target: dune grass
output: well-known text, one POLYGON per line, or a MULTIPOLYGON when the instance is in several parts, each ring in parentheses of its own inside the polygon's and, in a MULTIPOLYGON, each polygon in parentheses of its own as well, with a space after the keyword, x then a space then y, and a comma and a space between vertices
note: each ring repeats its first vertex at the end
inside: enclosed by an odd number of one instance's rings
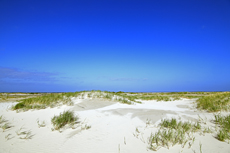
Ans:
POLYGON ((199 98, 211 94, 208 92, 170 92, 152 93, 143 93, 125 92, 118 92, 114 94, 124 97, 132 101, 138 102, 136 101, 137 99, 144 100, 148 100, 165 101, 171 101, 180 100, 181 98, 185 98, 189 99, 194 98, 199 98))
POLYGON ((62 113, 59 114, 61 115, 55 116, 51 119, 51 121, 53 125, 55 130, 58 130, 65 126, 65 125, 70 124, 74 124, 75 122, 79 120, 80 119, 76 116, 75 116, 73 111, 65 111, 62 113))
POLYGON ((216 93, 206 96, 202 97, 197 100, 197 107, 198 109, 207 110, 209 112, 227 111, 228 111, 230 107, 230 92, 222 92, 224 93, 219 92, 221 93, 216 93))
POLYGON ((218 114, 219 115, 215 115, 215 123, 217 123, 220 127, 220 129, 218 133, 217 134, 217 139, 221 141, 230 140, 230 115, 224 116, 222 116, 218 114))
POLYGON ((91 90, 93 91, 70 92, 66 93, 54 93, 44 94, 40 96, 24 99, 20 100, 19 103, 14 106, 13 110, 23 109, 21 110, 38 109, 43 109, 47 107, 55 107, 55 106, 63 104, 72 105, 71 97, 92 98, 102 98, 114 101, 114 100, 125 104, 142 103, 137 100, 147 100, 168 101, 179 100, 182 98, 199 98, 197 101, 197 107, 202 109, 206 109, 209 111, 217 111, 221 109, 227 109, 227 107, 225 107, 229 102, 230 98, 226 98, 230 93, 212 92, 180 92, 158 93, 146 93, 124 92, 114 92, 95 90, 91 90), (219 98, 221 100, 215 100, 219 98))
POLYGON ((46 125, 45 121, 40 122, 38 118, 37 121, 37 122, 39 129, 41 127, 45 127, 46 125))
POLYGON ((199 122, 197 122, 194 124, 193 124, 189 122, 185 122, 179 121, 179 123, 176 119, 172 118, 171 120, 167 119, 162 120, 162 122, 160 124, 161 127, 173 129, 183 129, 184 132, 193 132, 197 131, 201 129, 201 124, 200 126, 199 122))
POLYGON ((4 124, 1 126, 1 127, 4 133, 4 131, 11 128, 12 127, 8 122, 4 124))
POLYGON ((41 96, 25 99, 20 100, 18 104, 17 104, 12 108, 13 110, 22 109, 26 110, 33 109, 43 109, 47 107, 52 107, 56 106, 60 104, 64 104, 71 105, 73 104, 70 98, 71 97, 78 96, 79 94, 79 92, 75 92, 73 93, 52 93, 41 96))
POLYGON ((149 139, 150 149, 155 151, 159 149, 161 147, 166 147, 168 148, 177 144, 181 144, 183 148, 185 146, 188 141, 190 146, 194 143, 195 137, 193 137, 192 133, 201 130, 201 126, 198 122, 195 124, 193 124, 189 122, 183 122, 179 121, 179 122, 175 119, 167 120, 169 119, 163 119, 160 124, 160 128, 155 134, 151 134, 150 138, 149 139))
POLYGON ((0 93, 0 102, 8 101, 12 100, 23 99, 34 97, 42 95, 44 93, 0 93))
POLYGON ((22 127, 16 131, 15 132, 19 137, 21 139, 33 139, 31 138, 35 135, 33 134, 32 134, 31 130, 22 130, 25 128, 22 127))
MULTIPOLYGON (((12 107, 13 110, 20 110, 39 109, 43 109, 49 107, 55 107, 55 106, 63 104, 72 105, 71 97, 76 97, 80 96, 82 97, 82 99, 85 94, 87 98, 104 98, 109 100, 113 100, 113 97, 116 95, 115 92, 110 92, 104 91, 106 92, 98 91, 80 91, 82 92, 77 92, 59 93, 51 93, 44 95, 36 97, 25 99, 20 100, 19 103, 12 107)), ((123 103, 130 104, 132 103, 131 100, 130 100, 126 97, 120 96, 117 100, 123 103)))
POLYGON ((2 128, 3 132, 6 131, 6 130, 11 128, 12 127, 14 126, 10 125, 10 124, 6 119, 5 120, 3 116, 0 116, 0 128, 2 128))

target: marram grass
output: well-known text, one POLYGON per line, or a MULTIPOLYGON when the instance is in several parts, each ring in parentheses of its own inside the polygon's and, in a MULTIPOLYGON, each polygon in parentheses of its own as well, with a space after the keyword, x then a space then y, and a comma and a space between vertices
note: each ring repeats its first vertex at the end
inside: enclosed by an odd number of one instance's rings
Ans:
POLYGON ((118 101, 125 104, 141 103, 141 102, 137 100, 147 100, 166 101, 170 101, 179 100, 182 98, 198 98, 197 103, 197 108, 207 110, 210 112, 214 112, 222 110, 228 110, 230 101, 230 93, 228 92, 184 92, 154 93, 148 93, 116 92, 112 92, 104 91, 96 90, 98 91, 91 90, 93 91, 70 92, 66 93, 51 93, 40 96, 20 100, 19 103, 14 106, 13 110, 23 109, 21 110, 38 109, 43 109, 47 107, 54 107, 58 105, 65 104, 70 105, 72 104, 71 97, 80 97, 84 98, 85 96, 88 98, 103 98, 105 99, 118 101))
POLYGON ((79 92, 76 92, 72 93, 52 93, 41 96, 25 99, 20 100, 18 104, 16 104, 13 108, 13 110, 22 109, 26 110, 31 109, 43 109, 47 107, 52 107, 57 105, 61 103, 64 104, 71 105, 72 103, 70 97, 78 96, 79 94, 79 92))
POLYGON ((65 111, 62 113, 59 114, 61 115, 55 116, 51 119, 51 121, 53 125, 55 130, 58 130, 65 126, 67 124, 74 124, 79 118, 76 116, 75 116, 73 111, 65 111))
POLYGON ((217 139, 221 141, 229 140, 230 138, 230 115, 227 116, 215 115, 215 121, 218 125, 219 123, 220 128, 219 132, 217 134, 217 139))
POLYGON ((183 122, 179 121, 179 122, 175 119, 174 118, 170 120, 166 119, 165 119, 161 121, 160 126, 161 127, 155 134, 151 134, 151 135, 149 139, 150 149, 155 151, 159 149, 159 147, 166 147, 168 148, 177 144, 181 144, 183 148, 185 146, 188 141, 190 146, 194 143, 195 138, 192 133, 197 131, 201 130, 201 126, 198 122, 195 124, 193 124, 189 122, 183 122))
POLYGON ((224 92, 222 93, 216 93, 206 96, 202 97, 197 100, 197 108, 204 110, 207 110, 209 112, 228 111, 230 107, 230 92, 224 92))

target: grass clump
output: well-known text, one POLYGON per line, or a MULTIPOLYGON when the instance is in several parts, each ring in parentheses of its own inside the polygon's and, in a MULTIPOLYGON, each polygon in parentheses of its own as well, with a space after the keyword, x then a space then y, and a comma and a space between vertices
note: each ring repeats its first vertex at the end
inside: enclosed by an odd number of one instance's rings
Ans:
POLYGON ((173 129, 178 130, 176 129, 181 129, 185 132, 193 132, 197 131, 201 129, 201 126, 199 122, 197 122, 194 124, 193 124, 189 122, 185 122, 179 121, 179 122, 174 118, 170 119, 172 120, 166 119, 162 120, 162 122, 160 124, 161 127, 173 129))
POLYGON ((215 115, 215 121, 218 125, 219 123, 220 128, 219 132, 217 134, 217 139, 221 141, 229 140, 230 138, 230 115, 227 116, 215 115))
POLYGON ((4 133, 4 131, 11 128, 12 127, 9 123, 5 123, 5 124, 1 126, 1 127, 4 133))
POLYGON ((19 103, 14 106, 14 110, 21 109, 25 107, 25 106, 24 102, 20 102, 22 103, 19 103))
POLYGON ((46 125, 45 121, 42 121, 41 124, 38 118, 37 122, 39 129, 41 127, 45 127, 46 125))
POLYGON ((22 109, 26 110, 31 109, 43 109, 47 107, 53 107, 58 105, 59 104, 63 104, 72 105, 71 97, 78 96, 79 94, 79 92, 70 93, 72 92, 68 93, 51 93, 36 97, 29 98, 20 100, 18 104, 17 104, 11 109, 15 110, 22 109))
POLYGON ((198 99, 197 102, 197 108, 201 109, 206 110, 209 112, 216 112, 224 110, 222 111, 228 111, 230 107, 229 108, 230 100, 230 92, 224 92, 222 93, 216 93, 206 96, 204 96, 198 99))
POLYGON ((201 129, 201 127, 199 123, 193 124, 189 122, 183 122, 179 121, 179 122, 175 119, 167 120, 169 119, 165 119, 161 121, 160 126, 161 127, 155 134, 151 134, 150 138, 149 139, 150 149, 154 150, 155 151, 159 149, 159 147, 165 147, 170 148, 168 147, 173 146, 176 144, 181 144, 183 148, 189 140, 190 141, 189 144, 190 148, 193 143, 194 143, 195 137, 192 136, 192 133, 197 131, 201 129))
POLYGON ((34 135, 33 136, 31 131, 25 131, 19 135, 24 135, 18 138, 22 139, 31 139, 34 135))
POLYGON ((76 116, 75 116, 73 111, 65 111, 62 113, 59 114, 61 115, 55 116, 51 119, 52 124, 54 125, 54 129, 57 130, 61 129, 63 127, 67 124, 74 124, 79 118, 76 116))
POLYGON ((6 130, 12 128, 10 127, 14 127, 10 125, 7 120, 5 120, 3 116, 0 116, 0 128, 2 128, 3 132, 6 130))

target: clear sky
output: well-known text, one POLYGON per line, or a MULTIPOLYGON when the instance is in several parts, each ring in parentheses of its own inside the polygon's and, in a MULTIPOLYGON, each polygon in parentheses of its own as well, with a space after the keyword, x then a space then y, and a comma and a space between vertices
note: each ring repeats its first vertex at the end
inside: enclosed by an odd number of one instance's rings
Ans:
POLYGON ((133 92, 184 91, 230 91, 230 0, 224 0, 71 0, 0 0, 0 92, 68 92, 86 90, 128 91, 133 92))

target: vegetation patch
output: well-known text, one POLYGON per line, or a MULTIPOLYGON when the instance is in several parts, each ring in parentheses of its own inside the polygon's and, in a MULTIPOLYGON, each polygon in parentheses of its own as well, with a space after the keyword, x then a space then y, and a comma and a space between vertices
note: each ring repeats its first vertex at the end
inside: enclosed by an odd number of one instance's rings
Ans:
POLYGON ((72 101, 71 101, 70 97, 78 96, 79 94, 79 92, 76 92, 72 93, 52 93, 41 96, 30 98, 20 100, 18 104, 16 104, 13 108, 13 110, 22 109, 26 110, 31 109, 43 109, 47 107, 53 107, 59 104, 63 104, 72 105, 72 101))
POLYGON ((220 127, 220 129, 218 133, 217 134, 217 139, 221 141, 230 140, 230 115, 227 116, 215 115, 215 123, 217 123, 220 127))
POLYGON ((165 101, 171 101, 180 100, 181 98, 185 98, 189 99, 194 98, 198 98, 214 93, 212 92, 170 92, 152 93, 143 93, 125 92, 117 92, 116 95, 123 97, 130 100, 131 101, 138 102, 136 101, 137 99, 144 100, 148 100, 165 101))
POLYGON ((62 113, 59 114, 61 115, 55 116, 51 119, 51 121, 53 125, 55 130, 59 130, 60 129, 66 125, 68 124, 72 124, 76 123, 76 120, 77 122, 79 118, 76 116, 75 116, 73 111, 65 111, 62 113))
POLYGON ((222 93, 216 93, 206 96, 202 97, 197 100, 197 107, 198 109, 207 110, 209 112, 216 112, 224 110, 222 111, 228 111, 230 107, 229 105, 230 103, 230 92, 224 92, 222 93))
POLYGON ((17 109, 19 109, 26 107, 25 106, 24 102, 21 102, 17 104, 14 106, 15 111, 17 109))
POLYGON ((166 101, 170 101, 179 100, 182 98, 199 98, 197 101, 197 108, 203 109, 214 112, 221 110, 226 110, 230 107, 225 107, 229 104, 230 96, 230 92, 180 92, 146 93, 124 92, 120 91, 118 92, 114 92, 95 90, 91 91, 72 92, 64 93, 45 93, 41 94, 36 97, 29 98, 20 100, 18 104, 13 107, 13 110, 18 110, 18 109, 22 110, 35 109, 43 109, 47 107, 54 107, 63 104, 72 105, 71 97, 88 98, 102 98, 114 101, 115 100, 125 104, 142 103, 137 100, 147 100, 166 101))
POLYGON ((159 149, 161 147, 166 147, 168 148, 177 144, 181 144, 183 148, 185 146, 188 141, 189 143, 189 147, 191 147, 194 142, 195 138, 194 136, 193 138, 193 132, 197 132, 197 131, 201 130, 201 126, 198 122, 195 124, 193 124, 189 122, 183 122, 179 121, 179 122, 175 119, 167 120, 169 119, 163 119, 160 124, 160 128, 155 134, 151 134, 150 138, 149 139, 150 149, 154 150, 155 151, 159 149))
POLYGON ((183 129, 184 132, 195 132, 201 129, 201 126, 199 122, 197 122, 194 124, 193 124, 189 122, 185 122, 179 121, 179 123, 176 119, 172 118, 171 120, 166 119, 162 120, 162 122, 160 124, 161 127, 173 129, 183 129))
POLYGON ((15 100, 28 98, 33 97, 39 96, 45 93, 0 93, 0 102, 3 102, 11 100, 15 100))
POLYGON ((13 126, 9 124, 7 120, 5 120, 3 116, 0 116, 0 128, 2 128, 3 132, 6 131, 6 130, 12 128, 10 127, 14 127, 13 126))
POLYGON ((30 139, 34 136, 31 131, 32 130, 22 130, 25 128, 21 127, 20 129, 16 131, 16 133, 19 137, 21 139, 30 139))

